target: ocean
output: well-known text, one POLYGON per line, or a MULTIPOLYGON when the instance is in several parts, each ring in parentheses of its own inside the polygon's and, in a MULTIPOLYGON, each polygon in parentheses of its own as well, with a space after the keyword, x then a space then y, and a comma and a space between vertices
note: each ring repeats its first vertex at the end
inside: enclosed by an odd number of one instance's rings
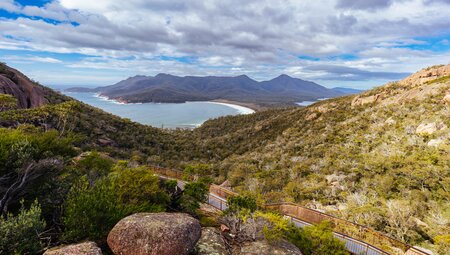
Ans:
POLYGON ((250 114, 254 112, 252 109, 236 105, 212 102, 197 102, 175 103, 146 103, 126 104, 117 102, 100 96, 94 93, 62 92, 65 94, 85 103, 121 117, 126 118, 139 123, 162 128, 194 128, 199 126, 207 120, 223 116, 245 114, 250 114))

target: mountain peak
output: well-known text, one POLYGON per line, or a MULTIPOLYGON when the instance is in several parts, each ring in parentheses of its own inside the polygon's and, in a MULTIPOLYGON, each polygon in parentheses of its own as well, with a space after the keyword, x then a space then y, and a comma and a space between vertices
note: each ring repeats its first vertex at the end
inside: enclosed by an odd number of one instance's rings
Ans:
POLYGON ((160 73, 156 75, 155 78, 162 78, 173 77, 175 76, 167 73, 160 73))
POLYGON ((294 78, 286 74, 282 74, 277 77, 278 78, 294 78))

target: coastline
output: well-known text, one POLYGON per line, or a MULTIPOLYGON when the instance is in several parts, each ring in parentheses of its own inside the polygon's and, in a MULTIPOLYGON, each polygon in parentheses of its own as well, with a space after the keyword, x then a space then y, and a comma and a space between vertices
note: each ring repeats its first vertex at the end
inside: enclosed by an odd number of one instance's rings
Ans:
POLYGON ((207 102, 218 103, 219 103, 230 106, 231 108, 231 105, 238 106, 250 109, 254 112, 257 112, 262 110, 265 108, 253 103, 246 103, 242 102, 234 101, 223 99, 215 99, 207 102))
MULTIPOLYGON (((240 114, 250 114, 254 113, 258 110, 252 108, 257 108, 252 104, 248 104, 237 102, 225 100, 214 100, 212 101, 186 101, 189 102, 205 102, 227 106, 231 108, 236 109, 239 113, 240 114)), ((144 104, 142 103, 130 103, 125 100, 113 99, 111 99, 106 96, 104 96, 99 93, 94 93, 94 96, 102 100, 108 101, 117 104, 125 105, 128 104, 144 104)))
POLYGON ((222 102, 214 101, 206 101, 209 103, 217 104, 227 106, 237 110, 239 113, 244 115, 248 114, 252 114, 256 112, 255 110, 248 107, 236 104, 222 102))

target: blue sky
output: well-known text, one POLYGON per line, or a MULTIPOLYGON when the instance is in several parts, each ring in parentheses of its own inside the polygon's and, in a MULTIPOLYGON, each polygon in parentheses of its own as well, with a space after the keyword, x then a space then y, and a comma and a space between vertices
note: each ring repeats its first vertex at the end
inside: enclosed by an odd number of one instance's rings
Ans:
POLYGON ((176 75, 209 75, 228 76, 245 74, 257 80, 270 79, 284 73, 295 77, 314 81, 329 87, 342 86, 357 88, 368 88, 401 78, 424 67, 437 64, 448 64, 450 60, 450 0, 367 0, 363 1, 341 0, 307 1, 285 0, 281 6, 278 1, 196 0, 130 0, 125 2, 116 0, 1 0, 0 5, 0 60, 20 70, 43 84, 64 86, 81 85, 109 85, 133 75, 155 75, 159 73, 168 73, 176 75))

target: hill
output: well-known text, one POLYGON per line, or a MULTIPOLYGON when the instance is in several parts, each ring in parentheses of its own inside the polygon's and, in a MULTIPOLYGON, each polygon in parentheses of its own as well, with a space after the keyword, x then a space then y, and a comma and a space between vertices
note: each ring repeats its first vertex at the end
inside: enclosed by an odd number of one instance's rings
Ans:
POLYGON ((315 100, 321 98, 329 98, 349 94, 345 91, 328 89, 315 83, 295 78, 285 75, 280 76, 268 81, 258 82, 245 75, 233 77, 218 77, 214 76, 200 77, 190 76, 182 77, 165 74, 159 74, 153 77, 147 76, 139 76, 131 77, 116 84, 109 86, 92 89, 80 88, 75 88, 69 89, 69 91, 82 92, 97 92, 104 96, 121 101, 130 102, 153 102, 180 103, 188 101, 199 101, 226 100, 244 103, 250 103, 265 107, 294 105, 297 102, 311 100, 315 100))
POLYGON ((384 86, 356 95, 321 101, 305 108, 280 110, 271 114, 267 112, 248 116, 226 117, 209 121, 193 132, 199 142, 198 150, 208 152, 210 158, 216 157, 214 168, 220 181, 227 179, 233 188, 240 192, 249 192, 269 202, 292 201, 333 214, 388 233, 393 237, 410 243, 430 246, 450 231, 450 204, 448 200, 450 189, 449 141, 450 135, 449 107, 450 101, 450 65, 426 68, 401 81, 389 83, 384 86))
MULTIPOLYGON (((400 240, 432 249, 440 254, 448 254, 450 226, 450 158, 448 152, 450 148, 450 65, 426 68, 398 82, 393 82, 358 95, 352 95, 321 101, 304 108, 294 107, 262 111, 249 115, 223 117, 205 122, 201 127, 193 130, 164 130, 141 125, 112 115, 69 98, 63 98, 54 91, 51 98, 62 98, 54 101, 50 99, 44 105, 29 109, 5 109, 0 112, 0 127, 0 131, 15 130, 45 137, 52 129, 57 130, 59 139, 53 139, 54 143, 62 139, 76 138, 74 144, 78 154, 84 151, 97 150, 117 159, 128 159, 137 164, 157 165, 185 169, 187 174, 194 173, 203 177, 210 177, 216 184, 225 181, 239 193, 255 196, 260 203, 268 202, 291 201, 374 228, 400 240), (39 132, 29 127, 35 126, 39 132)), ((0 170, 7 170, 18 164, 0 165, 0 170)), ((0 147, 0 151, 8 152, 11 146, 0 147)), ((135 77, 137 86, 144 77, 135 77)), ((58 147, 50 147, 59 152, 64 152, 58 147)), ((286 82, 287 87, 293 85, 286 82)))
POLYGON ((17 107, 22 108, 33 108, 41 106, 48 103, 57 103, 62 102, 68 100, 68 98, 57 93, 48 88, 37 83, 31 80, 27 77, 17 70, 10 67, 0 62, 0 94, 9 94, 17 99, 17 107))

